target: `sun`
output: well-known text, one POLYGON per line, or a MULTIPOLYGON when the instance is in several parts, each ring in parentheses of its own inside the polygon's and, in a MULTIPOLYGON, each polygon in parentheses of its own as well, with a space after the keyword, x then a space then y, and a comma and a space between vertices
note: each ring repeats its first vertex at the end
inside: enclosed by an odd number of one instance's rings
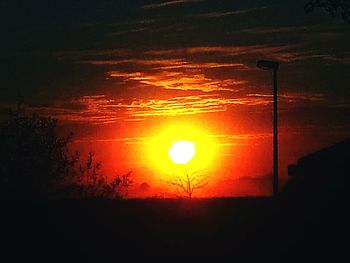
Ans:
POLYGON ((214 137, 210 132, 210 128, 207 128, 201 124, 191 124, 175 122, 160 125, 154 133, 149 138, 142 148, 141 161, 146 162, 148 169, 152 170, 152 177, 163 180, 168 180, 171 175, 182 173, 184 168, 189 171, 205 171, 209 173, 217 168, 217 160, 218 148, 215 135, 214 137))
POLYGON ((177 141, 173 142, 168 152, 170 159, 176 164, 186 164, 192 160, 195 155, 195 146, 193 142, 185 140, 179 140, 181 141, 177 141))

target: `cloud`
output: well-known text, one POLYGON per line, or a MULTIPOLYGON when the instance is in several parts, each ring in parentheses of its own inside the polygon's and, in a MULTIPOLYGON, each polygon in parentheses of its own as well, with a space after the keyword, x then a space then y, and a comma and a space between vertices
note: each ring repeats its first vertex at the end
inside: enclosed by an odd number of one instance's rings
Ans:
POLYGON ((342 56, 338 56, 324 55, 323 57, 324 59, 329 61, 336 62, 343 64, 348 65, 350 64, 350 54, 348 53, 349 54, 345 54, 342 56))
POLYGON ((55 105, 45 106, 31 106, 27 107, 27 110, 36 112, 42 115, 51 116, 59 119, 64 122, 73 122, 85 124, 105 124, 114 123, 123 120, 125 117, 122 110, 124 108, 118 104, 115 100, 107 98, 105 95, 97 95, 93 96, 83 96, 78 99, 74 99, 69 101, 57 103, 55 105))
POLYGON ((84 51, 69 53, 61 53, 60 57, 67 57, 72 56, 75 62, 98 67, 99 66, 106 68, 104 71, 104 77, 106 81, 114 81, 113 85, 117 85, 134 90, 150 87, 154 89, 158 89, 178 91, 196 91, 205 93, 220 92, 235 92, 248 89, 257 85, 253 74, 247 74, 247 71, 256 70, 255 63, 256 59, 260 57, 276 60, 282 62, 290 62, 311 59, 332 59, 328 56, 318 54, 313 51, 295 51, 300 47, 296 45, 280 45, 276 46, 258 45, 248 45, 246 46, 197 46, 185 48, 168 49, 160 50, 143 50, 134 51, 127 49, 95 50, 84 51), (230 72, 235 74, 228 74, 230 72))
POLYGON ((154 58, 148 59, 133 59, 111 60, 82 60, 78 62, 82 64, 99 65, 112 65, 131 64, 145 66, 150 66, 150 69, 168 70, 171 69, 199 69, 222 68, 228 68, 245 69, 249 69, 246 65, 242 63, 234 63, 212 62, 192 62, 187 60, 183 58, 170 59, 154 58))
POLYGON ((230 11, 216 12, 207 13, 190 15, 192 17, 212 18, 219 18, 228 16, 245 14, 254 12, 260 10, 266 9, 267 8, 265 5, 264 7, 260 7, 247 9, 237 10, 230 11))
MULTIPOLYGON (((271 46, 265 45, 225 46, 195 46, 186 48, 143 50, 132 50, 127 48, 77 51, 57 53, 58 58, 74 60, 74 62, 98 67, 102 66, 106 67, 105 74, 107 81, 113 81, 113 85, 128 89, 129 93, 117 99, 107 95, 85 96, 47 106, 33 106, 32 109, 68 122, 74 122, 96 124, 105 124, 123 121, 141 121, 158 116, 183 116, 207 113, 225 112, 236 106, 255 107, 261 109, 271 106, 272 98, 270 94, 256 93, 252 89, 256 83, 249 71, 256 70, 255 65, 250 67, 247 61, 262 57, 288 62, 313 58, 332 59, 321 54, 316 54, 311 51, 297 51, 301 46, 288 44, 271 46), (157 96, 150 99, 138 95, 147 90, 157 90, 157 96), (172 90, 173 97, 163 96, 168 90, 172 90)), ((321 103, 325 100, 323 94, 290 92, 279 94, 281 110, 304 103, 312 104, 321 103)))
POLYGON ((212 135, 211 137, 215 138, 217 142, 216 143, 218 146, 223 147, 239 146, 250 145, 256 145, 260 143, 264 140, 269 139, 272 137, 272 133, 255 133, 253 134, 224 134, 212 135))
POLYGON ((81 60, 76 63, 78 63, 82 64, 97 65, 103 65, 101 66, 110 65, 119 65, 123 64, 132 63, 135 61, 131 59, 126 59, 124 60, 81 60))
POLYGON ((310 30, 310 26, 282 26, 278 27, 274 26, 272 27, 268 27, 264 26, 266 27, 258 27, 248 28, 240 30, 240 32, 242 32, 252 34, 267 34, 272 33, 270 34, 277 33, 288 33, 302 31, 306 31, 310 30))
MULTIPOLYGON (((288 93, 283 93, 278 95, 280 102, 286 104, 301 102, 303 103, 306 102, 322 102, 326 100, 325 95, 321 93, 295 92, 290 92, 288 93)), ((246 97, 263 98, 264 98, 272 100, 272 95, 270 94, 251 93, 246 95, 248 96, 246 97)))
POLYGON ((135 33, 137 33, 142 32, 147 30, 147 28, 143 27, 141 28, 135 28, 127 30, 124 30, 112 32, 108 35, 112 36, 129 35, 135 33))
POLYGON ((207 77, 206 75, 199 73, 192 73, 169 71, 165 71, 161 70, 156 72, 151 73, 141 72, 134 72, 130 73, 126 72, 114 71, 108 73, 109 77, 121 78, 125 81, 135 81, 139 83, 157 87, 165 89, 180 90, 186 91, 189 90, 196 90, 205 92, 220 91, 234 91, 238 86, 246 83, 247 82, 242 80, 226 79, 217 80, 207 77))
POLYGON ((147 55, 142 58, 117 59, 99 60, 81 60, 76 63, 87 64, 97 66, 115 67, 117 70, 110 71, 106 73, 108 79, 114 79, 126 85, 126 83, 134 89, 145 85, 168 90, 197 91, 207 92, 220 91, 237 91, 243 85, 247 84, 247 80, 218 77, 220 76, 215 74, 210 74, 205 71, 222 70, 249 70, 248 66, 242 63, 237 63, 230 61, 223 61, 213 58, 213 61, 203 61, 199 60, 195 61, 184 57, 174 58, 175 57, 168 58, 161 56, 147 55))
POLYGON ((132 55, 132 51, 130 49, 124 48, 116 48, 114 49, 92 49, 88 50, 70 51, 63 51, 55 52, 54 54, 58 59, 65 60, 77 61, 89 59, 98 59, 102 58, 105 59, 106 57, 111 58, 117 58, 119 59, 128 57, 132 55))
POLYGON ((227 110, 227 106, 232 105, 245 105, 249 106, 256 105, 262 105, 269 103, 263 98, 221 98, 217 95, 204 95, 177 97, 169 99, 136 99, 132 100, 112 99, 102 94, 97 96, 84 96, 78 99, 50 106, 34 106, 28 107, 28 110, 37 112, 43 115, 47 115, 52 116, 66 122, 76 122, 88 124, 106 124, 129 120, 137 121, 156 116, 179 116, 218 112, 222 112, 227 110))
MULTIPOLYGON (((315 59, 315 58, 339 62, 345 64, 349 64, 349 56, 340 56, 330 55, 321 50, 307 49, 303 48, 303 44, 284 44, 282 45, 273 45, 217 46, 197 46, 185 48, 165 49, 160 49, 137 51, 124 48, 116 49, 92 50, 64 52, 57 52, 56 57, 63 60, 70 60, 79 63, 99 66, 127 65, 125 64, 133 65, 135 69, 138 66, 148 66, 149 70, 156 69, 160 70, 189 69, 232 68, 243 70, 249 70, 248 62, 254 58, 261 57, 277 60, 281 62, 291 62, 315 59)), ((265 29, 268 30, 283 31, 294 30, 294 26, 285 28, 265 29)), ((260 29, 251 29, 254 31, 260 29)))
POLYGON ((192 3, 202 2, 206 0, 174 0, 172 1, 167 1, 159 3, 155 3, 144 5, 141 7, 144 9, 153 9, 166 7, 170 6, 174 6, 183 4, 192 3))
MULTIPOLYGON (((269 107, 272 103, 272 96, 268 94, 250 93, 246 94, 238 93, 231 93, 229 98, 218 94, 205 94, 186 96, 179 96, 166 99, 145 99, 139 98, 131 99, 113 98, 105 95, 83 96, 77 99, 61 102, 54 105, 46 106, 32 106, 28 107, 28 111, 34 111, 47 116, 52 116, 66 122, 75 122, 94 125, 101 124, 108 124, 123 121, 139 121, 159 116, 182 116, 209 113, 215 113, 227 111, 229 107, 245 106, 246 107, 269 107)), ((297 93, 283 93, 279 95, 281 110, 304 104, 313 105, 326 102, 326 98, 323 94, 315 93, 297 93)), ((142 75, 135 73, 131 73, 132 77, 143 79, 142 75)), ((126 142, 131 144, 140 142, 128 140, 126 142)))
MULTIPOLYGON (((131 104, 125 106, 127 110, 127 114, 132 117, 143 118, 147 118, 155 116, 178 116, 198 114, 206 113, 225 112, 229 106, 246 106, 251 107, 264 106, 268 106, 272 104, 272 96, 264 94, 247 94, 246 96, 242 95, 236 98, 224 98, 218 95, 205 95, 191 96, 177 97, 169 99, 134 100, 131 104)), ((314 95, 296 94, 283 94, 280 96, 282 105, 296 103, 307 100, 310 101, 317 101, 324 100, 323 96, 318 94, 314 95)))
POLYGON ((204 113, 216 112, 225 111, 225 103, 221 101, 221 99, 211 96, 202 95, 200 96, 195 96, 177 97, 172 99, 164 100, 139 100, 135 101, 130 105, 128 107, 128 114, 134 117, 141 117, 164 116, 177 116, 190 115, 204 113))
POLYGON ((188 48, 184 48, 165 50, 150 50, 145 52, 145 54, 156 56, 164 56, 181 57, 185 57, 191 55, 198 55, 211 54, 212 57, 218 57, 214 54, 221 55, 221 60, 223 56, 239 57, 246 56, 256 57, 259 56, 263 56, 268 58, 277 60, 283 62, 289 62, 306 59, 309 59, 312 54, 312 51, 295 51, 298 46, 289 44, 287 45, 270 46, 264 45, 258 45, 236 46, 201 46, 188 48))

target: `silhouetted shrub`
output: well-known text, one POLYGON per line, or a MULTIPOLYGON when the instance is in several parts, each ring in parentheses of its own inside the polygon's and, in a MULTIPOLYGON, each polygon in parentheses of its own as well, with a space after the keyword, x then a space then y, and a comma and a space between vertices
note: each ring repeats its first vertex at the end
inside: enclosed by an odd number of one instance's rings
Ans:
POLYGON ((93 153, 90 152, 85 163, 76 163, 75 167, 65 179, 64 183, 66 191, 66 195, 72 198, 85 199, 120 199, 126 197, 128 194, 128 187, 132 184, 131 175, 131 171, 123 175, 116 175, 112 178, 109 178, 104 175, 100 173, 101 163, 99 162, 95 162, 93 153))
POLYGON ((68 173, 70 168, 77 160, 73 157, 69 157, 67 146, 71 141, 72 133, 66 137, 59 137, 57 134, 57 120, 47 117, 41 117, 35 114, 28 116, 17 114, 10 114, 10 117, 0 123, 0 139, 1 143, 0 152, 0 190, 2 195, 9 198, 46 198, 55 194, 56 187, 68 173))
POLYGON ((77 198, 81 199, 92 198, 113 199, 126 197, 128 193, 128 188, 132 182, 130 178, 131 172, 121 176, 117 175, 109 179, 100 173, 101 163, 94 162, 92 153, 89 154, 85 164, 81 164, 80 153, 69 154, 68 146, 72 141, 72 132, 66 137, 59 137, 57 133, 57 120, 49 117, 42 117, 36 114, 28 115, 16 113, 11 113, 8 117, 0 123, 0 194, 2 198, 9 199, 37 199, 60 198, 77 198))

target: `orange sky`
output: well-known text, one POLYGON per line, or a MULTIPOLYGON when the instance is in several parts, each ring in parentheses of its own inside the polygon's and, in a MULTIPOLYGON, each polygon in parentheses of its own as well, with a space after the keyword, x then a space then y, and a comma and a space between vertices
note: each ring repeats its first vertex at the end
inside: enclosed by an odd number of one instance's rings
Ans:
POLYGON ((189 126, 192 136, 210 142, 210 146, 201 143, 202 164, 194 168, 208 177, 209 184, 194 196, 220 196, 267 195, 271 193, 272 153, 272 85, 271 72, 256 69, 256 61, 263 58, 280 61, 279 90, 280 172, 282 185, 287 179, 287 165, 295 162, 301 156, 348 137, 350 128, 349 81, 350 50, 347 44, 349 27, 342 20, 332 19, 320 13, 306 15, 303 10, 304 1, 229 1, 171 1, 112 1, 103 4, 97 1, 58 3, 52 6, 43 1, 19 6, 8 3, 2 17, 8 27, 8 35, 3 42, 2 66, 0 114, 15 104, 20 96, 27 110, 58 118, 62 133, 72 131, 76 134, 72 149, 85 153, 93 151, 97 160, 102 162, 102 172, 109 176, 133 170, 134 184, 130 190, 130 197, 174 196, 174 192, 166 182, 168 177, 175 173, 172 167, 166 168, 168 153, 152 152, 150 148, 167 130, 189 126))

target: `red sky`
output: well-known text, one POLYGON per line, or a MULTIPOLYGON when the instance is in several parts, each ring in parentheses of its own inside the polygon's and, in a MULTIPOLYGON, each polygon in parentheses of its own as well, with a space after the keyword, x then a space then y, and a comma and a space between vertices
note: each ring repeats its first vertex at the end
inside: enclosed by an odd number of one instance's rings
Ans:
POLYGON ((280 173, 282 182, 287 181, 287 165, 293 163, 301 156, 348 137, 350 128, 349 77, 350 49, 345 44, 349 37, 349 26, 339 19, 332 19, 319 11, 306 16, 303 10, 304 1, 224 1, 178 1, 117 1, 113 3, 102 3, 91 1, 84 3, 56 3, 53 7, 44 2, 27 6, 14 3, 4 3, 2 18, 7 28, 1 56, 4 60, 0 108, 12 107, 20 95, 28 110, 59 118, 62 133, 74 131, 76 135, 72 148, 83 152, 94 151, 96 160, 102 161, 104 173, 111 176, 133 170, 134 184, 130 191, 130 196, 170 196, 174 193, 165 182, 175 171, 165 171, 150 161, 156 154, 149 150, 155 138, 166 130, 178 126, 190 126, 195 130, 201 131, 214 147, 203 151, 209 155, 216 149, 211 164, 203 164, 202 173, 208 176, 209 184, 197 196, 267 195, 271 193, 272 153, 272 120, 271 73, 256 68, 256 61, 261 58, 277 60, 281 63, 279 72, 280 154, 280 173))

